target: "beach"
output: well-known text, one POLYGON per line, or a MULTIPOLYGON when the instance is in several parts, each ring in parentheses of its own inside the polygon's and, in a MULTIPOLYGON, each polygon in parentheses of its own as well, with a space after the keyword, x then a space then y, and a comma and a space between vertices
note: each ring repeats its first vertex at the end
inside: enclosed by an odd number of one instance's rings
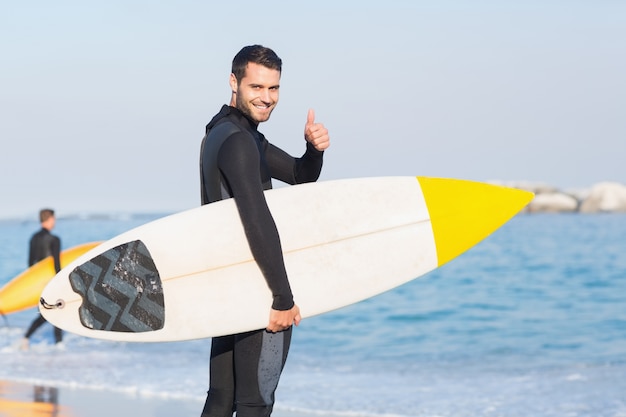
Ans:
POLYGON ((0 417, 96 417, 124 416, 143 417, 180 416, 199 416, 202 404, 196 401, 188 400, 166 399, 155 397, 151 398, 106 390, 98 390, 75 387, 59 387, 4 380, 0 382, 0 417))
MULTIPOLYGON (((203 405, 203 401, 188 399, 164 398, 157 396, 146 396, 103 389, 89 389, 78 387, 59 387, 6 380, 0 380, 0 417, 108 417, 112 416, 121 417, 170 417, 199 416, 203 405)), ((276 410, 272 415, 276 417, 339 417, 339 414, 325 413, 306 413, 302 411, 290 410, 276 410)), ((351 417, 360 417, 352 413, 351 417)))

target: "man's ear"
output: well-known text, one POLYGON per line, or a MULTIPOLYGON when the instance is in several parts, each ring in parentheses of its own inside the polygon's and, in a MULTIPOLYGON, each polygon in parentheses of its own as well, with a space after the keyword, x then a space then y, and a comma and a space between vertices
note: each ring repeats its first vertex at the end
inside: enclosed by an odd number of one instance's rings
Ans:
POLYGON ((237 89, 238 85, 237 80, 234 74, 232 73, 231 72, 229 82, 230 84, 232 93, 237 93, 237 89))

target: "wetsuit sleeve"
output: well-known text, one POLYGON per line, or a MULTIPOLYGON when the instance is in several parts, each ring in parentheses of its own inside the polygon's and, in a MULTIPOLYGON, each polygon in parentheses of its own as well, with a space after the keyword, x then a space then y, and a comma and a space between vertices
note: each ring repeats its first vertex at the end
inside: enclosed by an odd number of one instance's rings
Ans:
POLYGON ((35 243, 36 240, 34 236, 33 236, 30 241, 29 246, 29 254, 28 263, 29 267, 35 264, 37 261, 36 257, 37 255, 35 243))
POLYGON ((278 310, 287 310, 293 307, 294 302, 284 263, 279 235, 274 221, 266 202, 261 181, 259 177, 260 166, 258 149, 255 143, 246 135, 239 135, 235 134, 228 138, 221 147, 218 156, 218 165, 228 185, 233 196, 253 255, 262 272, 273 295, 273 301, 272 308, 278 310))
POLYGON ((61 246, 60 239, 53 235, 50 244, 50 248, 54 262, 55 270, 57 274, 61 269, 60 258, 60 250, 61 246))
POLYGON ((313 145, 307 142, 305 153, 299 158, 294 158, 276 146, 269 144, 265 154, 266 159, 271 172, 272 177, 291 185, 309 182, 313 182, 318 179, 321 172, 323 160, 323 151, 316 150, 313 145))

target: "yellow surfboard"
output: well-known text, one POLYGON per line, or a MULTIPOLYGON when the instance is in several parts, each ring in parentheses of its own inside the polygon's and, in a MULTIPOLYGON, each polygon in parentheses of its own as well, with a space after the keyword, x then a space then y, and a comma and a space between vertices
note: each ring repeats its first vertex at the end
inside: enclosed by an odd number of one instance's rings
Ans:
MULTIPOLYGON (((56 273, 54 267, 53 258, 50 256, 33 265, 3 286, 0 290, 0 314, 9 314, 37 306, 39 302, 41 292, 49 281, 53 278, 56 273)), ((101 242, 92 242, 79 245, 66 250, 62 251, 60 257, 61 267, 64 267, 78 257, 97 246, 101 242)))

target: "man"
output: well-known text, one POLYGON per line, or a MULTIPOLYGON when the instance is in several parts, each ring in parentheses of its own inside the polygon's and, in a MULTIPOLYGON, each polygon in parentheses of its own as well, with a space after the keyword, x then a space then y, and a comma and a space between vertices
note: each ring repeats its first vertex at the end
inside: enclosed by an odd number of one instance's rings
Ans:
MULTIPOLYGON (((55 225, 56 221, 55 215, 53 209, 42 209, 39 214, 41 229, 31 237, 29 248, 29 267, 49 256, 53 257, 55 272, 57 273, 61 270, 60 259, 60 253, 61 243, 59 238, 51 233, 55 225)), ((32 323, 26 333, 22 342, 22 349, 28 349, 30 337, 38 328, 46 322, 45 318, 40 314, 32 323)), ((62 330, 54 326, 54 332, 55 342, 58 346, 62 341, 62 330)))
POLYGON ((244 47, 233 59, 230 85, 232 92, 229 106, 224 105, 207 126, 201 149, 200 164, 203 205, 227 198, 234 198, 252 253, 273 295, 273 304, 268 306, 269 320, 266 328, 246 333, 213 338, 210 363, 210 386, 202 417, 227 417, 236 412, 238 417, 270 416, 273 408, 275 390, 287 357, 293 324, 298 325, 301 318, 299 309, 294 301, 284 264, 279 234, 262 192, 272 187, 271 179, 275 178, 289 184, 317 181, 321 170, 324 150, 328 148, 330 141, 327 129, 321 123, 316 123, 313 110, 309 110, 304 132, 306 150, 300 158, 294 158, 270 143, 257 129, 259 123, 267 121, 278 102, 282 61, 271 49, 258 45, 244 47))

